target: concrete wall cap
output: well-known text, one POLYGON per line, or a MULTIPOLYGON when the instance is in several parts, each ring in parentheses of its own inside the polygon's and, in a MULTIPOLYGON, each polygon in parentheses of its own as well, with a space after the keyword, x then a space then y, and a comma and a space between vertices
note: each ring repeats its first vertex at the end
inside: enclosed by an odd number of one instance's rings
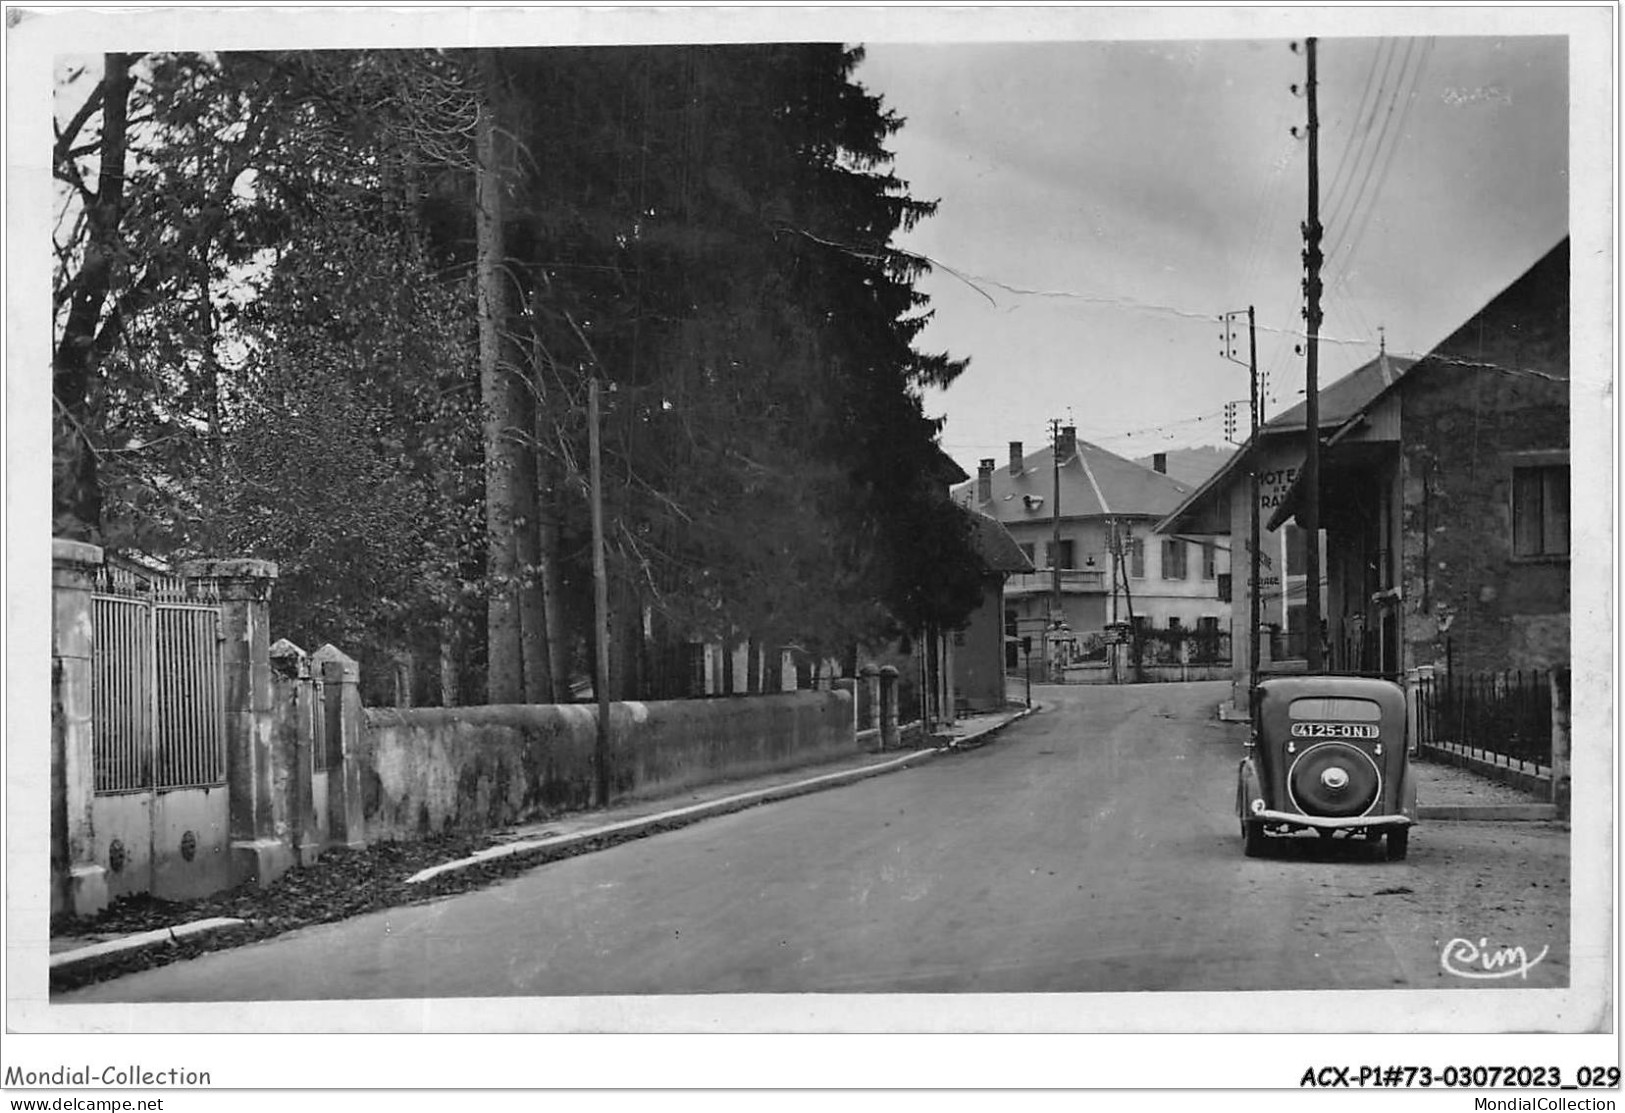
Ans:
POLYGON ((895 666, 889 665, 880 667, 879 672, 882 677, 890 677, 894 678, 899 675, 899 671, 895 666))
POLYGON ((354 670, 358 671, 358 662, 330 643, 325 643, 312 654, 312 661, 318 665, 332 662, 340 664, 348 671, 354 670))
POLYGON ((870 662, 862 666, 859 671, 862 676, 874 676, 879 674, 879 667, 870 662))
POLYGON ((236 579, 277 579, 278 567, 275 562, 251 558, 225 558, 221 559, 200 559, 188 561, 181 565, 180 572, 183 577, 191 578, 236 579))
POLYGON ((272 658, 288 657, 305 658, 309 655, 300 647, 286 638, 281 638, 271 645, 268 652, 272 658))
POLYGON ((71 564, 94 566, 104 564, 104 554, 101 547, 84 542, 62 538, 52 538, 52 554, 53 564, 71 564))

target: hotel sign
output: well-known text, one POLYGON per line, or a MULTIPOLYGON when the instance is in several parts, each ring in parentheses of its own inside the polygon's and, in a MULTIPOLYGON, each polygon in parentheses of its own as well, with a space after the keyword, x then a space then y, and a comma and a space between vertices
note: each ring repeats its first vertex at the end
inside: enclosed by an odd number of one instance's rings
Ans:
POLYGON ((1275 510, 1284 502, 1288 492, 1299 473, 1299 468, 1294 466, 1275 468, 1261 473, 1258 478, 1260 508, 1264 510, 1275 510))

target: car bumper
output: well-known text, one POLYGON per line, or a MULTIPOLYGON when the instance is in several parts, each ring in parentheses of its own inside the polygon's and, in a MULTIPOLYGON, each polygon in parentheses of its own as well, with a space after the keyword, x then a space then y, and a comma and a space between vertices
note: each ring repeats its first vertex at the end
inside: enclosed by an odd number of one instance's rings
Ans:
POLYGON ((1355 817, 1322 817, 1266 809, 1250 813, 1250 819, 1267 823, 1287 824, 1298 827, 1335 830, 1380 827, 1392 827, 1409 826, 1416 822, 1414 817, 1403 814, 1368 815, 1355 817))

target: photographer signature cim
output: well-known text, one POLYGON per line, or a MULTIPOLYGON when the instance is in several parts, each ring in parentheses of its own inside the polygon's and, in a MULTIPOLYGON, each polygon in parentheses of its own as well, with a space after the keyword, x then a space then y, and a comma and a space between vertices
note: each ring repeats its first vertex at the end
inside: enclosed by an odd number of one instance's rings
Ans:
POLYGON ((1475 940, 1458 937, 1446 942, 1441 955, 1441 965, 1444 971, 1459 977, 1482 980, 1501 979, 1517 976, 1526 979, 1529 971, 1546 957, 1549 951, 1549 944, 1531 958, 1523 946, 1510 946, 1491 949, 1486 938, 1475 940))

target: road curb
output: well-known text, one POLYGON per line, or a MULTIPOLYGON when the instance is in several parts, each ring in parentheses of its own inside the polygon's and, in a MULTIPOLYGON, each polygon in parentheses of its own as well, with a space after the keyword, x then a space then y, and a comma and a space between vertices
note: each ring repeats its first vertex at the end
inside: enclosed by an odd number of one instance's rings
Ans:
POLYGON ((1418 819, 1441 821, 1457 820, 1514 821, 1548 821, 1560 819, 1554 804, 1526 804, 1494 805, 1422 805, 1418 807, 1418 819))
MULTIPOLYGON (((1040 710, 1039 704, 943 747, 909 751, 889 760, 661 812, 568 834, 516 841, 491 847, 469 856, 422 870, 405 880, 408 885, 422 884, 436 878, 517 857, 535 858, 537 864, 579 853, 586 843, 598 849, 768 803, 839 787, 917 765, 941 755, 980 746, 1001 729, 1040 710)), ((95 964, 177 944, 191 937, 250 926, 247 920, 217 917, 116 938, 60 951, 50 956, 49 969, 53 979, 95 964)))
POLYGON ((420 884, 446 874, 473 868, 516 856, 560 857, 584 843, 612 844, 637 838, 658 830, 669 830, 763 804, 853 783, 919 763, 945 751, 937 749, 916 750, 889 761, 697 804, 568 834, 513 842, 491 847, 468 857, 430 867, 406 879, 407 885, 420 884))
POLYGON ((1025 708, 999 723, 993 724, 950 743, 947 750, 964 750, 983 744, 986 739, 1014 723, 1022 720, 1042 709, 1039 703, 1025 708))
POLYGON ((217 917, 130 935, 60 951, 50 956, 48 965, 49 973, 56 975, 114 957, 122 957, 138 951, 154 949, 176 944, 190 937, 246 926, 249 921, 233 918, 217 917))

